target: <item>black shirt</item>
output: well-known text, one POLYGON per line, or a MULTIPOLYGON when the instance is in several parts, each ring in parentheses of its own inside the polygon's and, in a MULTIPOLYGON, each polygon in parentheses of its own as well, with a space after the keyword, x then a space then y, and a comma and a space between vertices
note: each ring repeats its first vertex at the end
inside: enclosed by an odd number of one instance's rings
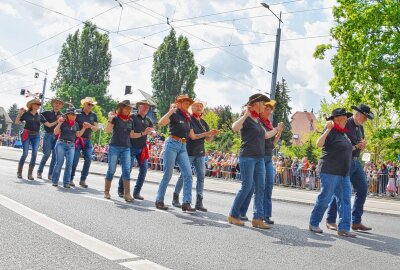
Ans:
MULTIPOLYGON (((79 125, 79 128, 82 129, 83 127, 83 123, 86 122, 90 123, 92 125, 98 122, 97 116, 95 113, 91 112, 88 114, 82 111, 81 113, 77 115, 76 120, 76 121, 79 125)), ((89 139, 91 138, 92 131, 91 128, 87 128, 83 134, 82 133, 82 138, 89 139)))
MULTIPOLYGON (((272 156, 272 154, 274 147, 274 142, 273 144, 275 137, 276 136, 274 136, 270 138, 265 140, 265 156, 272 156)), ((266 132, 267 131, 270 131, 264 123, 261 124, 265 127, 266 132)))
MULTIPOLYGON (((203 138, 195 140, 188 138, 187 145, 187 151, 189 156, 204 156, 205 154, 205 148, 204 144, 205 138, 203 138)), ((202 119, 198 120, 195 117, 191 116, 191 121, 190 123, 193 130, 195 134, 199 134, 210 131, 208 124, 202 119)))
MULTIPOLYGON (((41 113, 41 123, 43 123, 43 124, 47 122, 49 123, 53 123, 53 122, 57 121, 57 116, 60 116, 61 114, 61 112, 54 112, 54 110, 50 110, 52 111, 45 111, 41 113)), ((56 125, 55 125, 52 127, 48 127, 45 125, 43 125, 44 128, 47 133, 53 133, 56 125)))
POLYGON ((322 155, 318 165, 320 172, 335 175, 345 176, 349 174, 352 158, 352 146, 351 142, 346 133, 342 133, 332 129, 326 138, 325 143, 322 149, 322 155))
MULTIPOLYGON (((364 130, 362 125, 356 125, 353 117, 350 117, 347 121, 346 127, 349 131, 347 134, 353 146, 358 144, 363 138, 364 140, 364 130)), ((360 155, 361 150, 359 149, 357 149, 352 152, 352 156, 355 157, 359 157, 360 155)))
POLYGON ((122 120, 120 117, 116 117, 112 119, 112 124, 114 125, 113 130, 112 137, 109 145, 113 146, 124 147, 131 147, 130 138, 130 132, 134 129, 133 122, 131 118, 126 121, 122 120))
POLYGON ((188 121, 180 110, 179 108, 177 111, 170 116, 169 131, 169 135, 178 136, 176 137, 183 138, 188 138, 191 127, 190 125, 190 121, 188 121))
POLYGON ((243 156, 262 157, 265 155, 265 130, 259 120, 255 121, 249 116, 244 122, 241 131, 241 135, 242 143, 239 152, 239 156, 243 156))
POLYGON ((30 112, 32 111, 28 111, 24 113, 23 113, 21 117, 20 116, 20 121, 25 121, 24 129, 35 132, 39 132, 40 128, 40 117, 39 113, 37 113, 34 115, 30 112))
POLYGON ((75 123, 71 128, 65 120, 61 125, 60 128, 60 134, 59 139, 70 141, 72 142, 76 140, 76 132, 80 130, 78 123, 76 121, 75 123))
MULTIPOLYGON (((132 115, 131 118, 133 121, 134 128, 134 132, 137 133, 144 132, 146 128, 150 127, 151 129, 153 126, 153 124, 151 120, 146 115, 144 118, 140 115, 138 114, 136 115, 132 115)), ((147 136, 145 135, 139 138, 131 139, 131 146, 137 148, 142 148, 146 146, 146 144, 147 136)))

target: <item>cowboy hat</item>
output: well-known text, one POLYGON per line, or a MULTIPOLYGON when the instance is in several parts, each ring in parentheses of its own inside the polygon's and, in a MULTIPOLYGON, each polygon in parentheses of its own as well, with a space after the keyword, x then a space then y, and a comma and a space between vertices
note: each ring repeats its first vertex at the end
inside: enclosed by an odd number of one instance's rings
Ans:
POLYGON ((326 118, 326 120, 333 120, 334 117, 342 116, 344 115, 348 117, 348 118, 352 116, 352 113, 348 112, 343 108, 337 108, 333 110, 330 117, 326 118))
POLYGON ((131 107, 135 107, 134 106, 133 102, 132 104, 130 100, 122 100, 124 101, 120 101, 118 104, 118 106, 122 105, 131 107))
POLYGON ((76 109, 73 107, 66 109, 65 113, 63 114, 65 115, 72 114, 76 115, 81 113, 81 111, 76 109))
POLYGON ((138 101, 136 104, 136 108, 138 108, 139 105, 146 105, 150 106, 152 105, 148 102, 150 101, 144 100, 140 100, 142 101, 138 101))
POLYGON ((42 104, 41 100, 40 100, 36 98, 33 99, 27 102, 26 106, 29 110, 33 109, 31 108, 33 104, 35 104, 42 105, 42 104))
POLYGON ((276 104, 276 101, 275 100, 271 100, 264 103, 265 106, 269 106, 273 108, 275 108, 276 104))
POLYGON ((61 98, 57 97, 53 97, 50 102, 53 107, 53 103, 57 102, 61 102, 63 106, 65 103, 61 98))
POLYGON ((359 106, 351 106, 351 108, 361 113, 367 117, 367 118, 371 120, 374 119, 374 115, 371 111, 370 107, 364 104, 359 104, 359 106))
POLYGON ((85 98, 81 100, 81 104, 82 106, 86 103, 93 104, 91 105, 96 105, 97 103, 93 97, 85 97, 85 98))
POLYGON ((207 104, 205 101, 201 101, 200 99, 194 99, 192 104, 191 105, 188 110, 189 113, 192 114, 192 106, 195 104, 201 104, 203 108, 203 112, 207 104))
POLYGON ((192 105, 194 101, 187 95, 180 95, 176 98, 175 103, 186 101, 189 101, 190 103, 190 105, 192 105))
POLYGON ((268 102, 271 100, 268 97, 260 93, 256 93, 258 94, 255 94, 251 96, 250 95, 248 102, 244 105, 249 105, 253 104, 257 102, 268 102))

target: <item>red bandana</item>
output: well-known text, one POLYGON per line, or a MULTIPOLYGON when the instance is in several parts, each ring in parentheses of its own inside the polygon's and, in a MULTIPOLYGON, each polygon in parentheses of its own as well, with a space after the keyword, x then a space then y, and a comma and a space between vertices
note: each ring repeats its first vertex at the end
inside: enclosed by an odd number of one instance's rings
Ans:
POLYGON ((187 112, 185 112, 181 110, 178 111, 186 118, 187 122, 190 122, 190 118, 191 120, 189 113, 187 112))
POLYGON ((338 125, 335 123, 334 122, 334 126, 333 128, 339 132, 342 133, 347 133, 350 131, 346 128, 342 128, 338 125))
POLYGON ((273 127, 269 119, 264 119, 261 117, 259 117, 259 119, 269 131, 273 129, 273 127))
POLYGON ((255 111, 250 111, 252 117, 259 118, 259 114, 255 111))
POLYGON ((118 117, 125 121, 129 120, 130 116, 131 115, 128 115, 118 114, 118 117))
POLYGON ((73 127, 75 124, 75 120, 66 120, 66 123, 70 126, 68 127, 73 127))
POLYGON ((198 114, 194 113, 191 115, 196 118, 201 118, 202 116, 202 114, 198 114))

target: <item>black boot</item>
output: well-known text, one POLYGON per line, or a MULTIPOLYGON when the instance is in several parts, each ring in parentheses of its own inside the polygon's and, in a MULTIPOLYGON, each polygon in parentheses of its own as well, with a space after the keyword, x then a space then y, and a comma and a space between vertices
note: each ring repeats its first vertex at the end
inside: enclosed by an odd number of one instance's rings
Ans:
POLYGON ((22 178, 23 165, 19 164, 18 163, 17 178, 22 178))
POLYGON ((195 209, 203 212, 207 212, 207 210, 208 209, 204 208, 202 201, 203 201, 203 197, 201 195, 197 195, 196 203, 195 205, 195 209))
POLYGON ((34 166, 36 165, 29 165, 28 170, 28 180, 34 180, 33 174, 34 166))
POLYGON ((181 208, 182 206, 179 201, 179 194, 178 194, 174 192, 173 194, 173 198, 172 205, 178 208, 181 208))

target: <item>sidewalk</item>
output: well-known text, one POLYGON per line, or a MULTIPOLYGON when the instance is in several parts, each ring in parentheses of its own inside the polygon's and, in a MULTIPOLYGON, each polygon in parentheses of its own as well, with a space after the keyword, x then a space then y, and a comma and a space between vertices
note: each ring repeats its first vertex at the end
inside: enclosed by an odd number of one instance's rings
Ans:
MULTIPOLYGON (((312 205, 315 203, 318 192, 314 191, 302 190, 286 187, 274 186, 273 194, 272 196, 274 200, 279 201, 312 205)), ((378 214, 384 214, 400 216, 400 200, 381 197, 368 197, 364 209, 367 212, 378 214)), ((235 195, 240 188, 240 182, 232 180, 225 180, 213 178, 205 178, 205 191, 214 192, 232 195, 235 195)), ((0 159, 15 161, 17 162, 21 155, 22 150, 18 149, 0 146, 0 159)), ((90 173, 96 175, 104 176, 107 169, 107 164, 99 162, 93 161, 90 169, 90 173)), ((146 177, 147 182, 158 184, 161 180, 162 176, 162 172, 149 170, 146 177)), ((169 186, 175 186, 177 178, 177 174, 174 175, 170 182, 169 186)), ((120 174, 120 166, 118 166, 115 176, 119 178, 120 174)), ((37 163, 39 163, 43 154, 38 152, 37 163)), ((135 178, 137 174, 137 169, 134 169, 132 178, 135 178)), ((78 172, 82 165, 82 159, 78 167, 78 172)), ((28 156, 27 160, 29 163, 30 156, 28 156)), ((50 160, 46 163, 50 164, 50 160)))

